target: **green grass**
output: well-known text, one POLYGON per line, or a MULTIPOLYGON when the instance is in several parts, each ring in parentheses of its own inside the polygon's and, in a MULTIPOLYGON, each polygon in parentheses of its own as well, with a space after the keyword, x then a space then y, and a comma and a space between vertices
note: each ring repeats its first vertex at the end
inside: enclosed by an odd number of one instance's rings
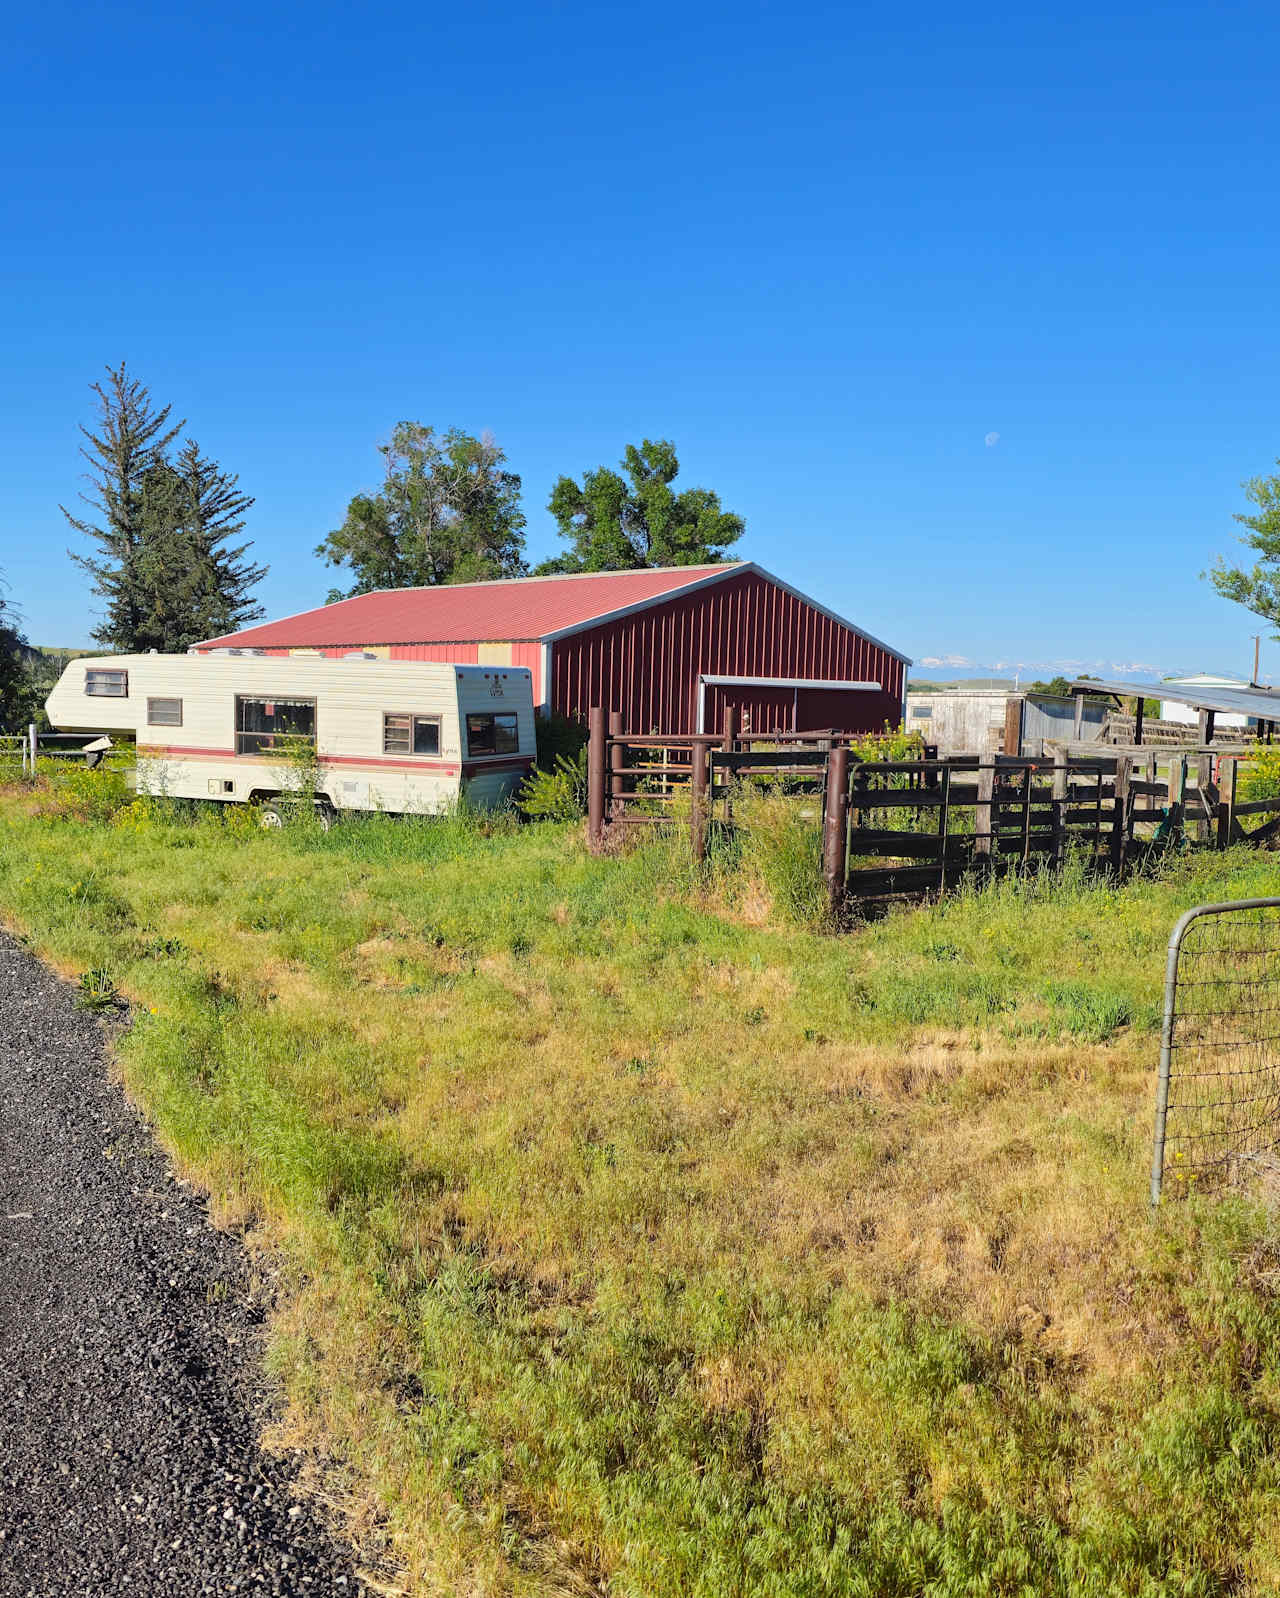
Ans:
POLYGON ((1013 880, 835 938, 813 928, 812 839, 779 815, 693 872, 674 841, 593 859, 571 826, 368 818, 259 834, 241 812, 206 815, 136 803, 82 775, 60 792, 10 793, 0 807, 0 909, 49 959, 136 1004, 118 1053, 127 1082, 185 1171, 210 1188, 218 1213, 276 1252, 284 1278, 270 1357, 288 1403, 286 1439, 342 1458, 355 1505, 374 1506, 417 1592, 744 1595, 1269 1593, 1280 1579, 1280 1230, 1260 1203, 1195 1196, 1150 1218, 1144 1204, 1164 944, 1175 916, 1197 900, 1275 891, 1275 861, 1245 852, 1180 860, 1129 887, 1013 880))

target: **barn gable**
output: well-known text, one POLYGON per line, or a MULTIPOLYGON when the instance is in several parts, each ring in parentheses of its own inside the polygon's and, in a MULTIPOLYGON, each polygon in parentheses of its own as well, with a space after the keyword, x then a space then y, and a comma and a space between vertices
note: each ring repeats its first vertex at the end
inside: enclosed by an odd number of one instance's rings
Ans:
POLYGON ((621 711, 628 730, 687 733, 719 727, 726 704, 734 704, 742 724, 755 728, 847 726, 855 730, 875 730, 901 719, 907 658, 752 564, 745 564, 672 597, 576 628, 550 641, 549 701, 557 710, 583 719, 593 703, 621 711))

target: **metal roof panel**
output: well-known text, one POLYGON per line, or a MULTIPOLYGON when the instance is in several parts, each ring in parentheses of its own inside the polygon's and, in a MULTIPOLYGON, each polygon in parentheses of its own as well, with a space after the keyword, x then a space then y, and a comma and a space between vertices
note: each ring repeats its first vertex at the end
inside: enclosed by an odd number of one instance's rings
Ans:
POLYGON ((1280 720, 1280 692, 1263 688, 1248 688, 1198 687, 1173 684, 1095 680, 1091 678, 1077 680, 1071 684, 1073 692, 1093 691, 1127 697, 1153 698, 1188 705, 1197 710, 1242 714, 1260 720, 1280 720))

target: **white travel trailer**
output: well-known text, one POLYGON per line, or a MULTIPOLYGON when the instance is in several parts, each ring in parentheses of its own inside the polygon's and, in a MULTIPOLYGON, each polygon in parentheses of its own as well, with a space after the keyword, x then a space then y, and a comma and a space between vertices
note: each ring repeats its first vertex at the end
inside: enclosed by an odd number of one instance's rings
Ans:
POLYGON ((322 810, 379 810, 395 813, 436 813, 461 800, 480 808, 495 808, 514 793, 534 763, 535 741, 531 678, 529 669, 351 657, 271 657, 229 652, 225 654, 140 655, 74 659, 47 700, 48 718, 57 729, 128 733, 137 737, 139 790, 219 802, 262 802, 268 823, 279 815, 278 802, 303 789, 314 792, 322 810), (314 747, 314 766, 307 772, 305 763, 314 747))

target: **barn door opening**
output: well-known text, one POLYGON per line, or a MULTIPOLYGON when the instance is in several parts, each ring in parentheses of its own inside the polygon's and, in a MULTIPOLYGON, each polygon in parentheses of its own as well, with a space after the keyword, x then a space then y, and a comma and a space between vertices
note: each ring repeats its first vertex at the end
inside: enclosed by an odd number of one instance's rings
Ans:
POLYGON ((790 733, 832 729, 853 732, 877 730, 883 718, 880 703, 885 691, 879 682, 847 682, 799 678, 760 678, 705 675, 699 679, 697 731, 715 733, 723 727, 726 709, 733 708, 739 732, 765 738, 772 733, 790 733))

